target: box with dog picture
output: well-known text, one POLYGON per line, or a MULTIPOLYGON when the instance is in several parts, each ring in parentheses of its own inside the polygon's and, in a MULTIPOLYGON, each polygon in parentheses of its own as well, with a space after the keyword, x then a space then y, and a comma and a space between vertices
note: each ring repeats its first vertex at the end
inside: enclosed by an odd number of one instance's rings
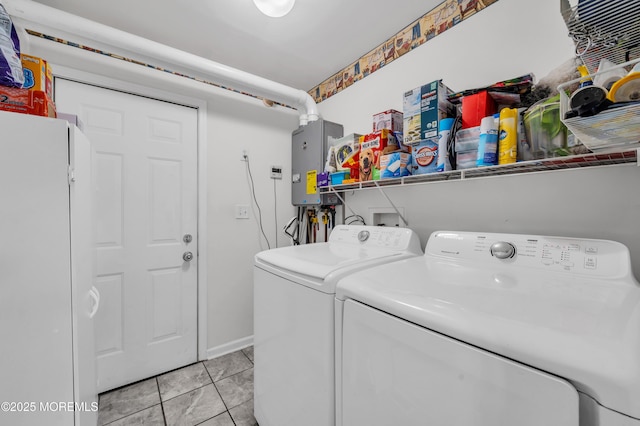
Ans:
POLYGON ((387 129, 383 129, 360 137, 359 172, 360 181, 380 180, 380 156, 401 150, 400 145, 393 132, 387 129))

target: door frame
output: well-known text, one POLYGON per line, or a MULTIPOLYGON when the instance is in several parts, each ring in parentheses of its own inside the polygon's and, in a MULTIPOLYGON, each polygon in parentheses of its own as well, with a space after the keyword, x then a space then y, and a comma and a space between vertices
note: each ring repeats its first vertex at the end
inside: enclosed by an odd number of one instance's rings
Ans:
POLYGON ((54 82, 54 98, 55 96, 55 77, 97 86, 130 94, 195 108, 197 109, 197 198, 198 202, 197 211, 198 238, 197 293, 197 357, 198 361, 206 360, 208 347, 207 320, 208 307, 207 290, 207 243, 207 124, 207 103, 205 99, 200 99, 116 79, 70 68, 65 66, 52 63, 54 82))

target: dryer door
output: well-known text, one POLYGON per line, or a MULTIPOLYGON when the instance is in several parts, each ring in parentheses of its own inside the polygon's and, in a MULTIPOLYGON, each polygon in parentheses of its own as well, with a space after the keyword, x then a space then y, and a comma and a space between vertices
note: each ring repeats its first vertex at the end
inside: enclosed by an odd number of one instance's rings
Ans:
POLYGON ((344 305, 342 365, 343 426, 434 425, 517 426, 577 426, 579 421, 578 394, 575 388, 566 381, 431 331, 351 300, 347 300, 344 305))

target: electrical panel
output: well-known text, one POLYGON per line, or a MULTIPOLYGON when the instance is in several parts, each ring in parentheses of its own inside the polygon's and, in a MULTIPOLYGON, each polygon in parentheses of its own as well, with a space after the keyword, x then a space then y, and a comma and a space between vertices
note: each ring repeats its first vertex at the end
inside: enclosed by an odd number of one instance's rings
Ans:
POLYGON ((341 203, 335 193, 320 194, 317 185, 317 175, 323 171, 328 149, 335 140, 343 136, 343 125, 319 119, 297 129, 292 134, 292 205, 297 206, 308 206, 335 205, 341 203))

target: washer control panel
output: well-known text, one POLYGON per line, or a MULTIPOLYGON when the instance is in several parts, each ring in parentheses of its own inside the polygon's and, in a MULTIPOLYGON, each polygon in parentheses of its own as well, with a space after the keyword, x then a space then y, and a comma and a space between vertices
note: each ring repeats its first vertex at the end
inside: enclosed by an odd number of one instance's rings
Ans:
POLYGON ((369 247, 381 247, 402 250, 418 250, 418 253, 422 253, 418 237, 412 230, 405 228, 388 227, 339 225, 331 231, 329 242, 335 242, 352 244, 356 244, 369 247))
POLYGON ((442 232, 434 232, 428 241, 425 255, 472 261, 488 262, 495 265, 513 265, 536 268, 551 271, 586 274, 601 277, 613 277, 630 273, 629 253, 627 247, 617 242, 605 240, 568 238, 532 235, 464 232, 442 232))

